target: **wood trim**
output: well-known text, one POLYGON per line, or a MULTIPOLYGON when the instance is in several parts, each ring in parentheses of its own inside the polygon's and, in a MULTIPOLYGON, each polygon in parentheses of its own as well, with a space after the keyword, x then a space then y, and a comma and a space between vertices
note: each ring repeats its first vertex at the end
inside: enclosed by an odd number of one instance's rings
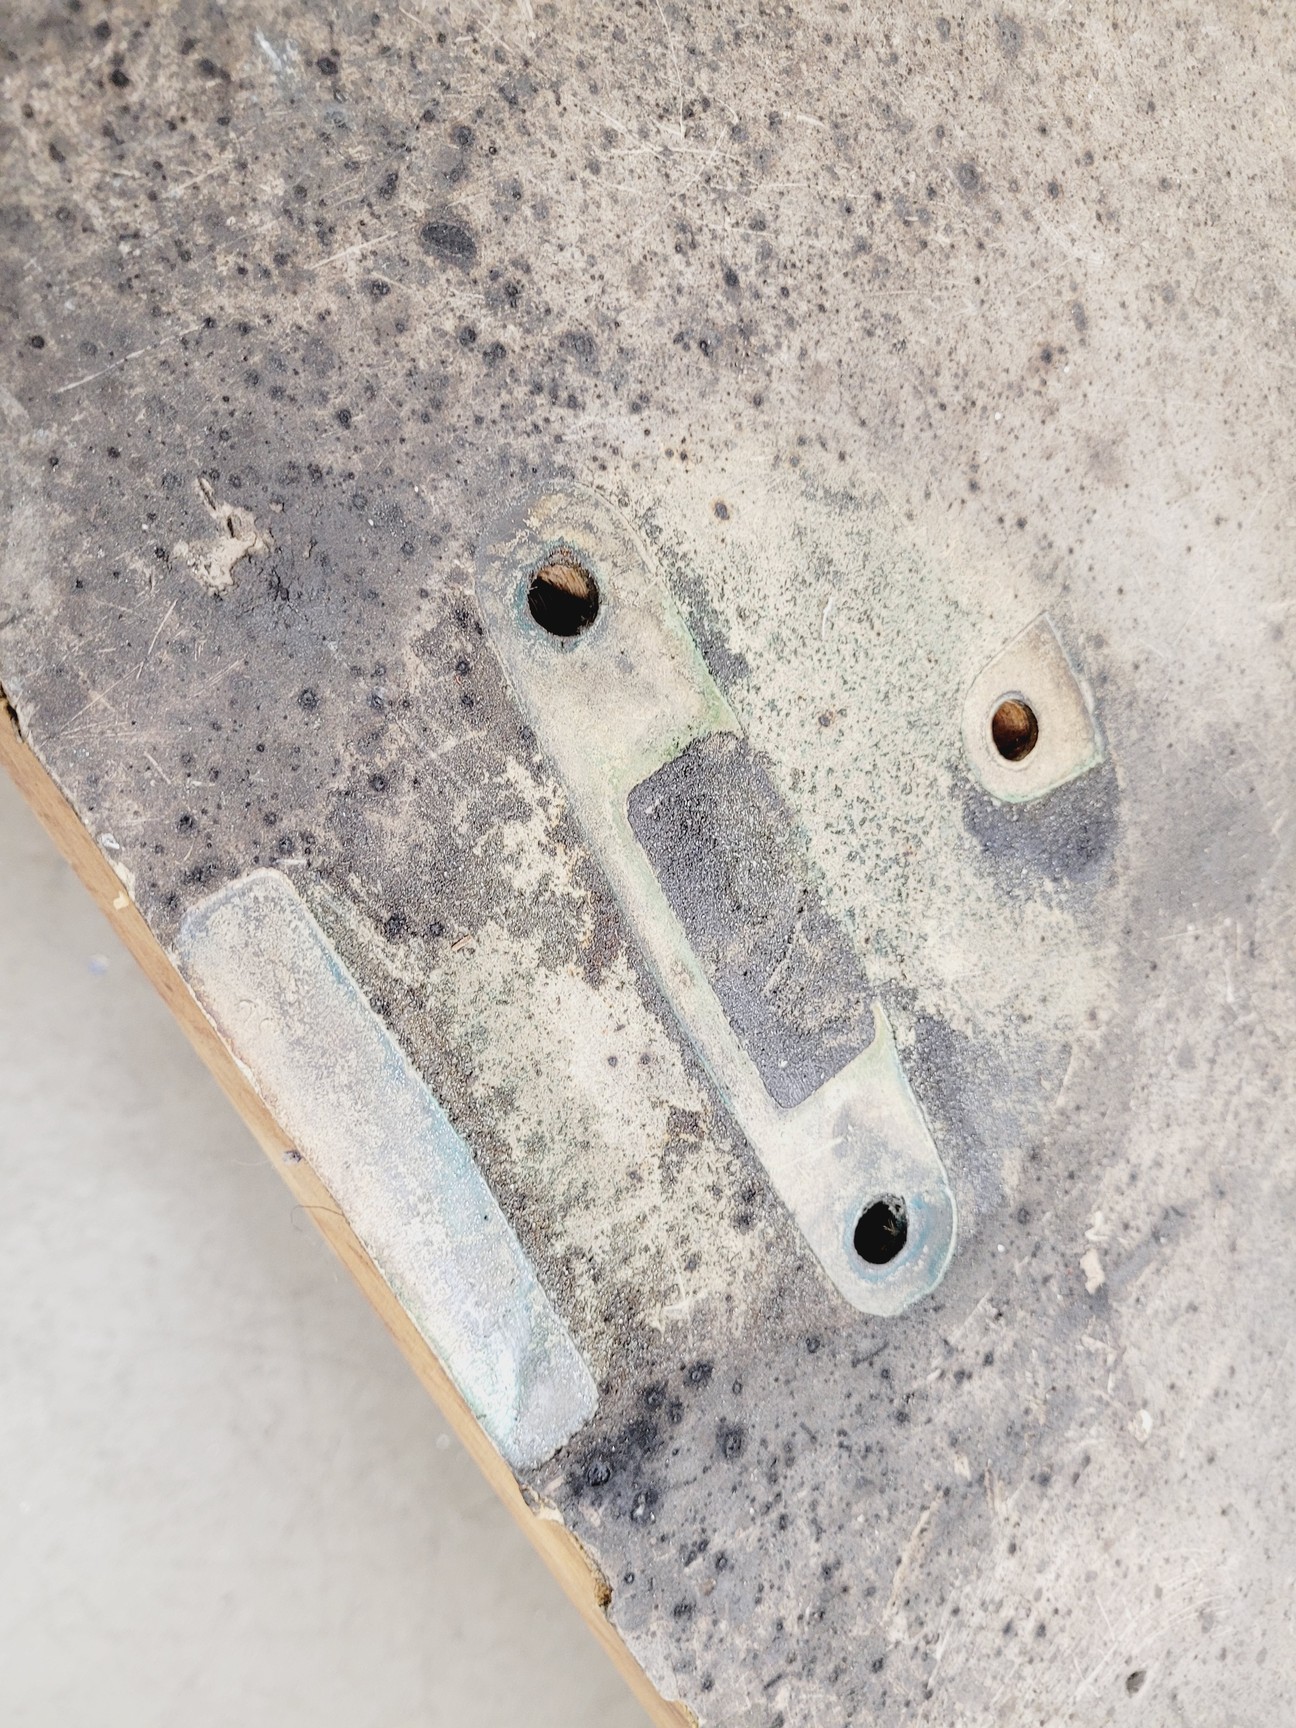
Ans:
POLYGON ((155 988, 300 1205, 352 1275, 449 1424, 658 1728, 695 1728, 695 1718, 683 1705, 662 1700, 606 1616, 609 1589, 572 1533, 559 1522, 536 1516, 529 1508, 509 1468, 483 1432, 429 1345, 418 1333, 310 1165, 283 1157, 292 1145, 244 1075, 68 800, 20 733, 11 708, 0 701, 0 763, 155 988))

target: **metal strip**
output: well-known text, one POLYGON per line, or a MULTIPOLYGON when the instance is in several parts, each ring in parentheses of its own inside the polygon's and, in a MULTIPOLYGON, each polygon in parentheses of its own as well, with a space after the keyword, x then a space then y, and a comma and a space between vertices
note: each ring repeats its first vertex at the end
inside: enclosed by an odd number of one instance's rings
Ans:
POLYGON ((937 1285, 952 1254, 956 1226, 954 1202, 939 1155, 902 1069, 890 1023, 875 1001, 873 1042, 803 1102, 790 1109, 777 1106, 740 1043, 628 820, 627 801, 633 789, 700 737, 741 729, 643 545, 627 522, 595 493, 551 494, 520 506, 488 530, 478 555, 477 592, 485 622, 516 696, 568 790, 573 809, 637 940, 675 1012, 825 1271, 848 1302, 861 1311, 894 1315, 937 1285), (602 599, 596 619, 583 633, 562 639, 544 632, 528 612, 530 578, 547 558, 571 553, 595 576, 602 599), (885 1265, 870 1264, 854 1250, 854 1226, 873 1201, 903 1199, 909 1227, 905 1248, 885 1265))
POLYGON ((460 1135, 377 1015, 286 876, 264 869, 223 888, 190 910, 182 922, 177 955, 185 978, 278 1121, 323 1180, 367 1252, 504 1457, 518 1469, 543 1462, 595 1413, 597 1388, 570 1332, 552 1305, 460 1135))

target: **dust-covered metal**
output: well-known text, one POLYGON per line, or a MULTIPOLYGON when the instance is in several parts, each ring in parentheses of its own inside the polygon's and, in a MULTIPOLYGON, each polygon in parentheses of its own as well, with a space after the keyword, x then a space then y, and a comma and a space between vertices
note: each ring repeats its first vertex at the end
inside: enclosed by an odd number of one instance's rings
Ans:
MULTIPOLYGON (((629 810, 669 765, 688 761, 690 746, 741 730, 642 542, 623 519, 593 493, 562 493, 527 502, 489 527, 479 556, 476 587, 484 621, 514 691, 571 800, 572 809, 658 982, 807 1241, 838 1291, 860 1312, 895 1315, 939 1283, 955 1243, 955 1206, 932 1137, 903 1071, 890 1021, 877 1003, 864 1049, 835 1064, 816 1087, 779 1099, 735 1029, 686 923, 705 931, 716 889, 732 894, 732 883, 704 867, 718 809, 714 801, 678 838, 686 857, 672 906, 629 810), (559 554, 575 557, 593 576, 601 603, 587 627, 570 636, 555 634, 533 618, 528 601, 538 574, 559 554), (867 1260, 854 1245, 859 1218, 884 1194, 903 1198, 908 1233, 902 1250, 883 1264, 867 1260)), ((791 948, 805 941, 804 893, 762 975, 750 979, 750 993, 766 1000, 784 990, 791 948)), ((723 759, 728 780, 742 782, 731 753, 723 759)), ((827 969, 815 967, 820 992, 831 989, 827 969)))
POLYGON ((542 1464, 595 1414, 598 1391, 569 1331, 559 1318, 463 1141, 378 1016, 285 875, 259 869, 218 890, 185 914, 176 950, 185 978, 270 1109, 328 1187, 362 1244, 501 1452, 518 1469, 542 1464))

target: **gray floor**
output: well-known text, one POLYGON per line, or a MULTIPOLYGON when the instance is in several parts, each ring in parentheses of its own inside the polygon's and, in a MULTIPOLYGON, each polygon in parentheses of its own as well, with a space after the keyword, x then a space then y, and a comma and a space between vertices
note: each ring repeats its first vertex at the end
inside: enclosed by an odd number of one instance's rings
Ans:
POLYGON ((404 1728, 410 1725, 642 1728, 646 1720, 427 1400, 374 1316, 324 1248, 131 961, 0 772, 0 1412, 0 1719, 7 1727, 254 1728, 404 1728))

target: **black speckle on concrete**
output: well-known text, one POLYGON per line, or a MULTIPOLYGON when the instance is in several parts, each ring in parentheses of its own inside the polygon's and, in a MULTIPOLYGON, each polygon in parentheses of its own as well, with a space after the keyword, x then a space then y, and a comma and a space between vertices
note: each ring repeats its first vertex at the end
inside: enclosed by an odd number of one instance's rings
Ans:
POLYGON ((747 1436, 745 1427, 741 1424, 725 1420, 718 1425, 716 1439, 717 1451, 726 1462, 736 1462, 741 1456, 746 1446, 747 1436))
POLYGON ((913 1042, 905 1057, 906 1074, 919 1100, 945 1160, 976 1193, 980 1209, 998 1203, 1005 1158, 1012 1148, 1029 1141, 1050 1086, 1058 1084, 1066 1058, 1028 1043, 1007 1044, 961 1032, 931 1014, 919 1013, 913 1020, 913 1042))
POLYGON ((471 267, 477 260, 478 248, 476 239, 471 229, 460 220, 446 217, 427 221, 420 231, 420 241, 425 250, 445 263, 465 268, 471 267))
POLYGON ((573 358, 585 370, 591 372, 597 370, 598 358, 598 348, 595 339, 588 331, 574 327, 566 330, 561 334, 558 344, 560 352, 573 358))

